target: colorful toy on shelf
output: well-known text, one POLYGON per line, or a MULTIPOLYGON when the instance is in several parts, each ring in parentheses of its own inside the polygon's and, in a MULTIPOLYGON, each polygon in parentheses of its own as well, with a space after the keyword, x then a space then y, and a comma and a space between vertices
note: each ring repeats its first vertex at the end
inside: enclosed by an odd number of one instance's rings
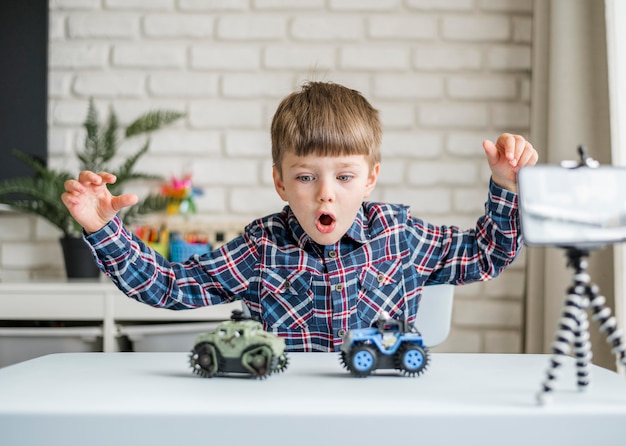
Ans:
POLYGON ((169 260, 176 262, 183 262, 193 255, 197 254, 201 255, 211 250, 211 246, 208 242, 208 239, 206 234, 194 231, 184 233, 176 232, 170 233, 169 256, 169 260))
POLYGON ((134 233, 148 245, 165 257, 169 258, 169 233, 164 225, 158 227, 155 225, 149 225, 144 224, 140 225, 135 225, 133 229, 134 233))
POLYGON ((196 208, 194 198, 203 194, 201 190, 193 187, 190 174, 186 174, 183 178, 179 179, 173 176, 171 179, 169 184, 167 184, 162 187, 162 194, 169 199, 169 203, 167 207, 167 211, 169 215, 178 214, 189 214, 196 213, 196 208))
POLYGON ((201 376, 210 378, 217 375, 233 373, 248 374, 257 378, 267 378, 270 374, 284 371, 288 365, 288 359, 285 349, 285 343, 283 339, 271 333, 264 331, 261 323, 252 319, 239 310, 233 310, 230 321, 222 322, 214 331, 199 335, 196 339, 194 347, 190 355, 190 364, 194 372, 201 376))
POLYGON ((375 369, 395 369, 408 376, 415 376, 424 373, 429 362, 429 353, 421 335, 405 321, 392 319, 387 313, 382 313, 372 327, 360 329, 347 330, 340 352, 340 359, 343 366, 356 376, 365 377, 371 374, 375 369))

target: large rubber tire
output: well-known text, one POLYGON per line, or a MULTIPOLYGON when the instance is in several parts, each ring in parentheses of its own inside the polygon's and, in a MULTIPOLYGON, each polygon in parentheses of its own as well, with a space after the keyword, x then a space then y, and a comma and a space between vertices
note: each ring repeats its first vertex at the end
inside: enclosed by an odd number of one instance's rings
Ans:
POLYGON ((266 378, 271 374, 276 363, 274 356, 270 347, 265 345, 255 345, 247 348, 241 355, 242 364, 249 373, 253 376, 261 379, 266 378))
POLYGON ((289 362, 289 358, 286 352, 283 353, 283 354, 277 357, 274 357, 274 360, 272 366, 272 373, 279 373, 283 372, 287 369, 289 362))
POLYGON ((351 373, 356 376, 363 377, 370 375, 372 371, 376 369, 378 360, 377 351, 373 348, 367 345, 357 345, 351 351, 347 365, 351 373))
POLYGON ((425 372, 427 366, 429 361, 429 355, 427 349, 414 344, 404 343, 396 354, 396 368, 403 372, 405 375, 412 376, 419 375, 425 372))
POLYGON ((190 364, 194 372, 199 375, 207 378, 211 378, 217 375, 220 370, 219 366, 220 362, 219 352, 217 350, 214 344, 207 342, 202 342, 204 343, 197 344, 191 352, 190 357, 190 364))

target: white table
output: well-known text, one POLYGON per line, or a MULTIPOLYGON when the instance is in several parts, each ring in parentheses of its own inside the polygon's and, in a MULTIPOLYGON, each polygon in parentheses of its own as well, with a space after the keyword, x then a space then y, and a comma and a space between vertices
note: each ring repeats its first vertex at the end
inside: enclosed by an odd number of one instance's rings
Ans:
POLYGON ((44 444, 61 445, 263 445, 434 445, 618 445, 626 445, 626 378, 596 365, 592 368, 591 387, 585 394, 575 391, 573 361, 567 360, 558 380, 552 405, 536 406, 535 397, 548 363, 548 355, 432 354, 429 370, 419 378, 406 378, 387 370, 363 379, 351 377, 340 365, 337 354, 290 354, 291 362, 285 373, 271 376, 265 380, 236 377, 201 378, 191 373, 185 353, 71 353, 50 355, 0 369, 0 442, 3 446, 44 444))

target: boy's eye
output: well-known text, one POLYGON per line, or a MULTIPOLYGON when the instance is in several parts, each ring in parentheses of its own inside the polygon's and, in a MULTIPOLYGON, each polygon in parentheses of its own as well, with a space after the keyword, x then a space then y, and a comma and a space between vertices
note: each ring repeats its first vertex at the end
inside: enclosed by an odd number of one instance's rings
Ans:
POLYGON ((313 181, 313 176, 311 175, 301 175, 297 177, 298 180, 302 182, 309 182, 313 181))
POLYGON ((348 174, 344 175, 340 175, 336 178, 341 181, 349 181, 354 177, 351 175, 347 175, 348 174))

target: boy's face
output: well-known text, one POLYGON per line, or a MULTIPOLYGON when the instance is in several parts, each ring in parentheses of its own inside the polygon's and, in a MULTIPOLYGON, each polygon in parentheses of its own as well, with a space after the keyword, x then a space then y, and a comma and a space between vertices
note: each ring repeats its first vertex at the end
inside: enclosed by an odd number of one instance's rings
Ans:
POLYGON ((300 224, 309 236, 316 242, 322 245, 330 245, 336 243, 346 232, 353 223, 362 202, 373 191, 379 172, 378 164, 370 171, 366 157, 362 155, 327 157, 312 155, 301 157, 289 152, 284 155, 282 162, 282 176, 275 166, 273 170, 273 177, 276 190, 282 199, 288 202, 300 224))

